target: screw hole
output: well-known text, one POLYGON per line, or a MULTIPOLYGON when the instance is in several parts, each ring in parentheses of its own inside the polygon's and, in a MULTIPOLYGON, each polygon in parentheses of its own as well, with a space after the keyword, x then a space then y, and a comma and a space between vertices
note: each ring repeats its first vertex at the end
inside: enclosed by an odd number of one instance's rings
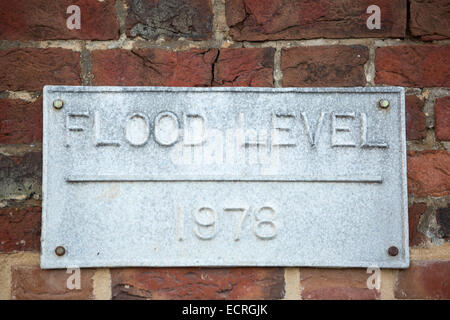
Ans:
POLYGON ((62 256, 64 255, 66 251, 64 247, 60 246, 59 246, 55 248, 55 254, 58 256, 62 256))
POLYGON ((395 246, 391 246, 388 250, 388 254, 391 256, 397 256, 399 252, 398 248, 395 246))

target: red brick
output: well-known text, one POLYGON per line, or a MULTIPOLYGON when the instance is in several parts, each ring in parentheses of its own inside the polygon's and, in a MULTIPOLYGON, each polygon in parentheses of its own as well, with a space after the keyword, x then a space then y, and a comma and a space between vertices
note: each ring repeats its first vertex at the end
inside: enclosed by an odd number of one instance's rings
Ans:
POLYGON ((242 86, 265 87, 273 87, 273 76, 274 56, 275 50, 272 48, 238 48, 236 49, 221 49, 219 53, 217 61, 214 67, 214 85, 223 86, 242 86))
POLYGON ((444 45, 440 46, 436 45, 422 46, 416 45, 414 46, 405 46, 383 47, 376 49, 376 59, 375 57, 376 75, 375 82, 378 84, 385 84, 412 87, 450 87, 450 45, 444 45))
POLYGON ((0 143, 9 144, 16 144, 36 142, 42 141, 42 97, 33 102, 27 102, 22 100, 0 99, 0 143))
POLYGON ((254 41, 323 38, 404 37, 406 28, 406 0, 361 0, 357 1, 351 0, 336 1, 328 0, 275 0, 270 2, 257 0, 226 0, 226 18, 232 38, 239 41, 246 40, 254 41), (381 10, 381 29, 368 30, 366 23, 371 14, 365 13, 370 5, 378 5, 381 10))
POLYGON ((450 6, 448 0, 429 0, 425 1, 421 0, 410 0, 410 14, 409 27, 413 36, 417 36, 426 41, 445 39, 450 38, 450 6))
POLYGON ((442 98, 436 100, 434 109, 435 121, 436 139, 443 141, 450 141, 450 96, 442 98))
POLYGON ((39 152, 32 152, 19 156, 7 156, 0 153, 0 199, 25 200, 36 196, 41 197, 42 169, 42 154, 39 152))
POLYGON ((217 56, 218 51, 216 49, 202 50, 197 49, 188 51, 176 52, 159 49, 142 49, 130 50, 114 49, 116 50, 96 51, 92 51, 92 74, 94 75, 93 84, 98 85, 163 86, 210 86, 212 82, 212 66, 217 56))
POLYGON ((39 251, 40 247, 41 217, 41 207, 25 207, 23 208, 0 208, 0 252, 7 253, 18 251, 39 251))
POLYGON ((399 271, 399 273, 395 289, 395 297, 399 299, 450 299, 450 261, 412 261, 409 269, 399 271))
POLYGON ((192 40, 206 40, 211 38, 212 34, 212 23, 213 19, 212 4, 210 0, 173 0, 169 1, 151 0, 128 0, 128 14, 126 22, 127 28, 127 36, 132 37, 139 36, 146 39, 150 39, 154 40, 161 36, 167 39, 177 39, 181 37, 192 40))
POLYGON ((80 53, 74 52, 70 50, 56 48, 44 49, 28 48, 26 49, 18 49, 0 50, 0 90, 9 90, 18 91, 22 90, 37 91, 41 91, 44 85, 81 85, 80 70, 80 53))
POLYGON ((367 279, 373 274, 367 273, 365 269, 325 269, 301 268, 300 275, 301 297, 305 300, 354 300, 352 299, 363 300, 376 299, 380 297, 380 292, 375 289, 369 289, 367 286, 367 279))
POLYGON ((71 0, 16 0, 12 1, 0 0, 0 39, 9 40, 46 40, 69 39, 86 39, 99 40, 118 39, 119 33, 119 28, 113 1, 71 0), (79 6, 81 15, 81 28, 71 30, 67 28, 67 19, 72 15, 67 13, 67 8, 71 5, 75 5, 79 6))
POLYGON ((424 113, 422 110, 425 102, 418 97, 413 95, 407 95, 406 98, 406 134, 407 140, 418 140, 426 138, 426 118, 424 113))
POLYGON ((12 299, 19 300, 70 300, 93 299, 93 277, 96 270, 90 269, 80 269, 80 289, 68 289, 67 284, 68 278, 70 284, 73 284, 71 276, 75 273, 67 273, 66 269, 58 270, 43 270, 36 266, 12 266, 12 299))
POLYGON ((285 49, 282 50, 281 63, 281 67, 283 74, 283 86, 297 86, 301 87, 314 86, 364 86, 366 82, 364 71, 364 65, 368 59, 368 48, 357 45, 355 46, 328 46, 300 47, 285 49))
POLYGON ((112 299, 240 299, 281 299, 284 293, 284 270, 279 268, 156 268, 135 268, 131 269, 117 269, 111 270, 112 284, 112 299))
POLYGON ((411 151, 408 154, 407 168, 408 172, 408 191, 413 195, 421 197, 430 196, 444 196, 450 194, 450 151, 425 151, 421 152, 411 151))
POLYGON ((421 246, 425 241, 425 235, 418 230, 420 219, 426 211, 427 207, 426 203, 415 203, 409 207, 408 213, 409 221, 409 243, 410 247, 421 246))

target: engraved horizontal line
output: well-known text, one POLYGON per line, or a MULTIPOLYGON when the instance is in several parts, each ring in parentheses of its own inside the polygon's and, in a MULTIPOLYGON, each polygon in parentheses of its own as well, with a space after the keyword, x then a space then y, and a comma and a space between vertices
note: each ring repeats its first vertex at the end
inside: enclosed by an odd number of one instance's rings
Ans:
POLYGON ((176 176, 142 175, 70 175, 66 177, 66 182, 315 182, 354 183, 382 183, 382 176, 348 176, 326 177, 288 176, 247 176, 243 177, 226 175, 228 176, 213 176, 215 175, 197 177, 184 175, 176 176))
POLYGON ((183 87, 154 87, 150 86, 146 87, 128 87, 106 86, 91 87, 79 86, 45 86, 44 91, 51 93, 124 93, 147 92, 160 92, 183 93, 224 92, 260 93, 345 93, 402 93, 404 89, 401 87, 389 86, 391 87, 356 87, 340 88, 336 87, 310 88, 253 88, 247 87, 207 88, 183 87))

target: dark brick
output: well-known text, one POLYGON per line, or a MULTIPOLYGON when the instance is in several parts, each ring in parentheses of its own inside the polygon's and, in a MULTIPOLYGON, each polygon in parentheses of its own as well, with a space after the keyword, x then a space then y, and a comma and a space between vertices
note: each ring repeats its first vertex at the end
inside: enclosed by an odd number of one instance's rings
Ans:
POLYGON ((38 152, 31 152, 21 156, 14 157, 0 154, 0 199, 10 199, 21 200, 28 199, 35 195, 41 198, 42 168, 42 155, 38 152))
POLYGON ((450 238, 450 206, 448 206, 444 208, 439 208, 436 215, 438 226, 439 224, 439 230, 442 237, 446 238, 450 238))
POLYGON ((129 12, 127 18, 127 32, 128 36, 133 37, 139 36, 146 39, 150 39, 154 40, 163 35, 167 39, 177 39, 181 37, 193 40, 206 40, 210 38, 212 34, 212 24, 213 18, 211 0, 166 0, 162 1, 156 0, 128 0, 129 12))

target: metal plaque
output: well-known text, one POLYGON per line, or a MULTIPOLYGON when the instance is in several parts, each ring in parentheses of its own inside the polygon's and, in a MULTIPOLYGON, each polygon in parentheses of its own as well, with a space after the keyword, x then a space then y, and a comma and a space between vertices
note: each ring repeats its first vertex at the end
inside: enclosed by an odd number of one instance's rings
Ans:
POLYGON ((45 268, 142 266, 296 266, 405 268, 409 266, 407 203, 404 89, 396 87, 364 88, 175 88, 167 87, 85 87, 45 86, 44 91, 43 194, 43 216, 41 266, 45 268))

